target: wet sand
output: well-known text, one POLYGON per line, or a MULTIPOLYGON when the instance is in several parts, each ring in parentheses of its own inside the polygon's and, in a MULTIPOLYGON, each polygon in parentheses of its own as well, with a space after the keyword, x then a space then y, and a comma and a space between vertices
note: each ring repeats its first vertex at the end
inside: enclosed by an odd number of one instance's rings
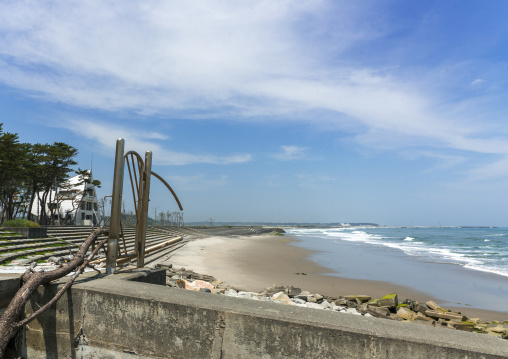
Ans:
MULTIPOLYGON (((388 282, 345 278, 325 267, 321 266, 308 258, 314 252, 290 244, 296 240, 287 236, 258 236, 210 237, 189 242, 186 246, 177 251, 172 257, 166 260, 166 264, 172 263, 175 268, 184 267, 199 273, 210 275, 225 282, 235 288, 258 292, 274 284, 287 286, 292 285, 314 293, 338 297, 339 295, 356 294, 364 294, 376 298, 392 293, 397 293, 400 301, 409 298, 423 302, 432 300, 439 304, 444 300, 409 287, 388 282)), ((508 313, 484 310, 477 308, 455 308, 447 306, 451 309, 457 309, 469 317, 485 320, 508 320, 508 313)))

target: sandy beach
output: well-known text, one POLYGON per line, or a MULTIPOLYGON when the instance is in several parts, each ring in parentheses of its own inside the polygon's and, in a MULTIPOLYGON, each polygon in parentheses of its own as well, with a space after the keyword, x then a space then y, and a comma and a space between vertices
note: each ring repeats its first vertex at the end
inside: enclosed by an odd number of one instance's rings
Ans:
MULTIPOLYGON (((403 286, 388 282, 345 278, 325 267, 321 266, 309 258, 313 252, 293 245, 295 239, 288 236, 276 236, 265 235, 255 236, 210 237, 189 242, 185 247, 179 250, 164 262, 170 264, 176 268, 183 267, 199 273, 210 275, 225 282, 235 288, 250 291, 259 291, 274 284, 281 285, 292 285, 312 292, 336 297, 349 294, 365 294, 374 298, 379 297, 392 293, 397 293, 400 301, 409 298, 423 302, 430 300, 439 303, 446 299, 428 293, 424 293, 407 286, 403 286)), ((469 317, 478 317, 484 320, 508 320, 508 313, 472 308, 447 308, 459 310, 469 317)))

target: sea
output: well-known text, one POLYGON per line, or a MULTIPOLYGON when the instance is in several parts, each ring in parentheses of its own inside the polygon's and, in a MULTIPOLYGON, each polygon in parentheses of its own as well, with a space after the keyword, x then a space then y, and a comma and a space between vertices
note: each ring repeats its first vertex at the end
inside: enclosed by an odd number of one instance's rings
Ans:
POLYGON ((325 267, 331 269, 330 275, 336 275, 348 278, 385 281, 407 286, 440 298, 448 304, 458 306, 474 306, 478 308, 508 312, 508 228, 444 227, 345 227, 343 228, 294 228, 286 230, 287 234, 298 239, 294 245, 312 250, 311 259, 325 267))

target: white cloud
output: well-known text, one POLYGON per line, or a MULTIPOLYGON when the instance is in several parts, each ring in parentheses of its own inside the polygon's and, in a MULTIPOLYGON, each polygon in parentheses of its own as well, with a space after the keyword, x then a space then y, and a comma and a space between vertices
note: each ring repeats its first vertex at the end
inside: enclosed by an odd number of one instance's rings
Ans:
POLYGON ((304 188, 316 188, 316 186, 322 187, 323 185, 332 183, 336 181, 336 178, 321 174, 307 173, 301 173, 296 176, 299 182, 298 186, 304 188))
POLYGON ((226 156, 218 156, 207 154, 192 154, 167 150, 168 145, 164 145, 151 141, 146 141, 151 139, 162 140, 166 137, 152 132, 137 131, 125 129, 118 125, 100 124, 85 119, 73 120, 68 120, 60 122, 54 126, 56 126, 67 129, 81 136, 98 142, 103 149, 114 155, 117 137, 125 139, 125 151, 137 151, 144 159, 144 153, 149 150, 153 152, 153 163, 159 165, 182 165, 198 163, 221 164, 234 164, 248 162, 253 158, 250 154, 241 154, 226 156))
MULTIPOLYGON (((223 1, 206 2, 149 0, 141 2, 107 1, 28 1, 5 1, 0 3, 0 83, 47 100, 88 108, 111 111, 136 111, 141 114, 163 114, 167 118, 216 117, 244 121, 263 116, 280 119, 293 118, 314 122, 313 111, 322 110, 336 114, 338 126, 358 129, 354 139, 367 147, 398 149, 421 143, 435 147, 494 154, 508 155, 507 129, 498 132, 495 139, 490 139, 491 123, 500 121, 486 118, 481 107, 473 114, 468 107, 458 110, 457 102, 443 99, 427 90, 432 87, 423 79, 416 83, 406 79, 402 69, 359 65, 347 58, 348 51, 366 41, 381 37, 390 30, 370 3, 297 0, 241 2, 223 1)), ((146 133, 128 139, 130 143, 143 150, 149 147, 164 155, 161 162, 169 164, 200 163, 240 163, 250 160, 249 154, 221 157, 170 152, 147 140, 164 140, 156 134, 146 133)), ((94 134, 94 139, 104 144, 113 140, 108 134, 94 134)), ((287 159, 301 155, 288 148, 278 155, 287 159)), ((484 83, 478 76, 470 85, 474 86, 484 83)), ((419 77, 426 78, 424 70, 419 77)))
POLYGON ((277 153, 273 154, 271 157, 280 161, 286 161, 302 159, 306 157, 306 153, 307 148, 303 147, 295 146, 280 146, 281 150, 277 153))
POLYGON ((480 79, 476 79, 470 83, 472 86, 476 86, 481 85, 486 82, 484 81, 486 80, 480 79))
POLYGON ((211 178, 206 176, 202 174, 195 174, 197 175, 185 176, 178 176, 176 175, 166 176, 167 181, 176 189, 183 190, 195 191, 200 190, 208 190, 214 188, 221 187, 227 184, 228 180, 227 176, 220 176, 215 178, 211 178))

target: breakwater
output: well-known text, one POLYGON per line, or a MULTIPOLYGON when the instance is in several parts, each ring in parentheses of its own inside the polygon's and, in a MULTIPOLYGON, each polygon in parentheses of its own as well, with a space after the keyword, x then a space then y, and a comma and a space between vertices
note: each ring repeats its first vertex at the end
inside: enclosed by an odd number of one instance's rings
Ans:
MULTIPOLYGON (((56 306, 27 326, 22 344, 18 349, 28 358, 74 357, 79 358, 102 357, 129 358, 271 358, 301 357, 310 358, 430 358, 504 358, 508 352, 508 342, 490 336, 383 320, 339 313, 332 316, 326 311, 227 297, 201 292, 185 291, 165 286, 166 270, 161 269, 128 271, 112 276, 87 274, 60 299, 56 306)), ((57 291, 59 282, 39 290, 26 308, 27 315, 57 291)))

